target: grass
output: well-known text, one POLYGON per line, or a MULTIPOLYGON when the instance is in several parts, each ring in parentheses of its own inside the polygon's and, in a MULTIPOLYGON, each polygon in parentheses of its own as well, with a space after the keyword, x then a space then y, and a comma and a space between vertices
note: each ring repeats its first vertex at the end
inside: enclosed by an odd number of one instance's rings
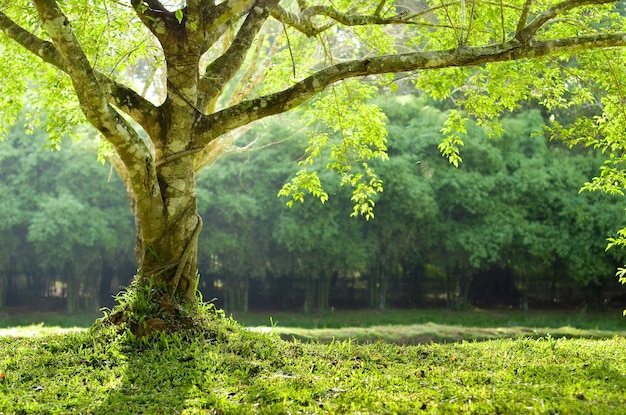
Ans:
POLYGON ((93 313, 69 315, 64 313, 54 312, 36 312, 34 313, 20 312, 18 313, 4 314, 0 313, 0 336, 5 335, 19 336, 50 333, 61 331, 68 331, 87 328, 93 325, 94 321, 98 318, 102 316, 102 313, 93 313))
POLYGON ((365 310, 343 311, 311 314, 280 312, 274 313, 260 312, 250 313, 235 313, 234 317, 240 322, 248 326, 260 326, 275 325, 281 327, 295 327, 312 329, 354 327, 368 327, 380 325, 407 325, 433 323, 445 325, 476 327, 512 327, 516 326, 533 327, 555 327, 570 326, 585 329, 619 330, 626 331, 626 318, 622 318, 622 310, 610 310, 603 312, 593 312, 570 310, 537 310, 526 312, 506 309, 486 310, 479 309, 464 311, 453 311, 446 309, 393 309, 382 312, 371 310, 365 310))
POLYGON ((626 335, 626 318, 622 317, 621 311, 609 311, 601 313, 554 311, 543 311, 525 312, 510 310, 478 310, 459 312, 440 310, 391 310, 383 312, 371 311, 352 311, 314 314, 276 313, 269 315, 265 313, 236 314, 236 320, 249 327, 268 327, 285 339, 296 339, 326 343, 333 340, 353 340, 361 343, 381 341, 403 344, 443 343, 467 340, 485 340, 503 338, 529 337, 536 338, 548 335, 558 338, 609 338, 616 335, 622 336, 626 335))
MULTIPOLYGON (((482 341, 464 341, 407 345, 385 342, 358 344, 350 340, 322 343, 281 340, 275 333, 261 333, 244 329, 232 319, 216 319, 210 335, 185 338, 179 335, 157 334, 148 341, 133 340, 128 337, 93 337, 87 330, 27 336, 0 336, 0 414, 116 414, 413 414, 558 414, 626 414, 626 341, 620 320, 601 325, 603 319, 595 316, 570 316, 569 328, 587 336, 597 329, 605 338, 562 338, 535 334, 533 326, 525 327, 517 314, 499 317, 483 312, 484 320, 471 313, 465 315, 453 313, 435 323, 427 316, 415 322, 416 314, 407 318, 397 311, 397 319, 437 331, 448 328, 458 334, 457 323, 472 321, 473 330, 494 331, 526 327, 535 337, 523 336, 482 341)), ((565 316, 550 318, 537 314, 537 324, 552 329, 564 326, 565 316)), ((403 326, 380 314, 382 324, 375 325, 375 319, 351 330, 403 326)), ((328 318, 340 326, 354 323, 350 314, 344 323, 339 316, 317 315, 316 319, 328 318)), ((282 314, 276 319, 281 329, 282 314)))

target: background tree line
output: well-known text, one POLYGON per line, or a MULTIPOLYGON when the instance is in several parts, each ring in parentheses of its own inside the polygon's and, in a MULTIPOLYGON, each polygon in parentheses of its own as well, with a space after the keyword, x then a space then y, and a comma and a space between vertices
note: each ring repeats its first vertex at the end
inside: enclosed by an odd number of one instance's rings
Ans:
MULTIPOLYGON (((200 287, 206 298, 231 311, 265 308, 322 311, 334 308, 447 306, 453 308, 469 306, 589 305, 600 308, 623 300, 625 291, 615 278, 615 269, 626 260, 624 253, 616 249, 605 252, 606 238, 624 223, 624 198, 578 190, 596 174, 604 158, 589 148, 567 149, 562 143, 547 141, 541 129, 550 123, 550 115, 529 107, 502 119, 502 134, 490 139, 482 128, 470 124, 459 168, 451 167, 438 148, 447 117, 446 107, 418 95, 386 96, 377 99, 388 118, 389 160, 371 163, 384 184, 384 192, 377 196, 373 220, 351 217, 353 191, 340 185, 341 178, 327 171, 322 158, 311 166, 329 185, 324 189, 333 195, 324 205, 313 199, 288 209, 276 194, 295 173, 317 125, 303 126, 299 111, 260 123, 245 135, 243 144, 208 167, 212 172, 198 177, 198 206, 205 223, 199 242, 200 287)), ((95 163, 95 143, 67 143, 62 152, 41 151, 46 136, 39 128, 16 124, 0 150, 0 231, 0 307, 12 306, 65 308, 70 312, 112 305, 111 295, 126 283, 134 268, 132 222, 123 185, 109 166, 95 163)), ((327 139, 340 141, 341 130, 327 139)))

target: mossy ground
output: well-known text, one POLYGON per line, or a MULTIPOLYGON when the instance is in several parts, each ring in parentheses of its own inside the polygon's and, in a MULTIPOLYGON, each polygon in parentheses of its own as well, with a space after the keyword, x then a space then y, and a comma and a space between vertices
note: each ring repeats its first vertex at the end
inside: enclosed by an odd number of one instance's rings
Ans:
POLYGON ((457 413, 626 414, 626 340, 620 336, 603 339, 558 339, 551 336, 405 346, 383 342, 359 345, 351 341, 332 341, 326 344, 282 340, 277 335, 246 330, 233 320, 216 314, 214 319, 207 319, 204 331, 192 335, 157 333, 139 339, 128 332, 115 336, 105 330, 98 333, 83 331, 27 337, 0 336, 0 414, 53 414, 57 413, 108 414, 322 414, 457 413))

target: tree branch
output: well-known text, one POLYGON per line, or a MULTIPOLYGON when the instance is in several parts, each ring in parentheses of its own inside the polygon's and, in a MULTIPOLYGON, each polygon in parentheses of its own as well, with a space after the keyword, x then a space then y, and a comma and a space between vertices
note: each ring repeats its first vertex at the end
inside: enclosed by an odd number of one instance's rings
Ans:
POLYGON ((202 13, 203 7, 210 6, 214 6, 214 4, 210 4, 206 1, 200 0, 187 0, 186 3, 187 14, 188 14, 187 18, 192 21, 197 21, 202 13))
MULTIPOLYGON (((92 70, 96 77, 109 102, 130 116, 137 122, 142 125, 155 122, 157 108, 150 102, 130 88, 116 81, 96 70, 92 70)), ((0 11, 0 30, 25 49, 32 53, 43 61, 54 66, 62 71, 67 73, 64 60, 53 43, 44 40, 34 35, 17 24, 0 11)))
POLYGON ((164 42, 164 36, 166 36, 168 32, 168 27, 172 26, 174 22, 178 24, 174 12, 171 12, 165 8, 161 2, 157 0, 131 0, 131 5, 142 22, 157 38, 160 42, 164 42))
POLYGON ((181 9, 182 13, 181 29, 186 31, 185 42, 193 45, 198 48, 200 54, 205 53, 221 36, 225 32, 226 28, 234 24, 236 20, 249 11, 254 4, 249 0, 234 0, 224 1, 216 6, 214 0, 188 0, 185 7, 181 9))
POLYGON ((395 73, 452 67, 478 66, 486 63, 535 58, 546 56, 571 53, 592 49, 626 46, 626 33, 600 34, 544 41, 532 41, 522 45, 515 40, 499 44, 476 47, 465 47, 447 50, 388 55, 344 62, 326 68, 302 80, 286 90, 262 97, 246 101, 212 114, 199 117, 194 126, 194 148, 202 147, 221 135, 233 129, 265 117, 285 112, 299 105, 320 92, 333 83, 348 78, 387 73, 395 73))
MULTIPOLYGON (((522 43, 529 41, 535 35, 539 29, 552 19, 561 14, 572 9, 587 5, 598 5, 617 2, 614 0, 567 0, 553 6, 533 19, 527 26, 520 30, 520 25, 522 25, 522 19, 521 17, 518 23, 518 29, 515 38, 522 43)), ((525 12, 527 14, 530 7, 530 1, 527 1, 522 12, 522 17, 524 17, 525 12)))
MULTIPOLYGON (((148 219, 157 221, 162 216, 163 208, 153 158, 148 148, 139 135, 109 103, 85 54, 74 34, 69 21, 63 13, 55 0, 32 0, 46 31, 52 39, 55 49, 63 60, 65 72, 69 75, 83 112, 89 122, 99 130, 115 148, 127 168, 133 184, 133 189, 138 205, 148 219)), ((157 236, 144 235, 148 240, 157 236)))
POLYGON ((226 0, 213 7, 207 8, 204 18, 207 23, 204 29, 207 33, 209 33, 221 26, 229 22, 240 14, 243 10, 250 9, 253 5, 250 0, 226 0))
POLYGON ((314 37, 322 31, 320 29, 315 27, 312 22, 301 17, 301 15, 291 12, 279 5, 278 5, 273 9, 271 14, 273 18, 288 26, 292 27, 304 34, 310 37, 314 37))
POLYGON ((531 7, 533 3, 533 0, 526 0, 523 7, 517 26, 516 33, 516 38, 520 33, 526 26, 531 7))
POLYGON ((332 7, 324 6, 312 6, 303 11, 301 14, 303 18, 309 20, 315 16, 324 16, 332 19, 346 26, 375 25, 400 23, 404 23, 408 17, 408 13, 404 12, 387 18, 382 17, 378 15, 356 15, 340 12, 332 7))
POLYGON ((277 4, 279 0, 257 0, 226 52, 211 63, 207 67, 204 75, 200 81, 199 88, 198 108, 202 110, 213 100, 217 98, 225 85, 237 72, 240 69, 251 46, 262 26, 269 16, 271 9, 277 4))
POLYGON ((380 0, 380 1, 376 8, 373 15, 380 16, 381 13, 387 1, 388 0, 380 0))
POLYGON ((410 23, 408 13, 401 13, 388 18, 381 17, 376 11, 373 15, 355 15, 341 12, 331 7, 323 6, 314 6, 303 9, 299 15, 289 11, 278 5, 272 12, 272 17, 286 25, 290 26, 310 37, 315 36, 337 23, 347 26, 378 25, 410 23), (312 18, 318 16, 323 16, 331 19, 334 21, 318 28, 314 23, 312 18))

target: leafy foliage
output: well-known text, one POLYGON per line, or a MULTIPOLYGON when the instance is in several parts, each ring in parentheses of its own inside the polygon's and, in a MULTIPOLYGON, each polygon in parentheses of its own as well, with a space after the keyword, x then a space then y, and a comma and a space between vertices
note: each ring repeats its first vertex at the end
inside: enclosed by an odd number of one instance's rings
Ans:
POLYGON ((382 183, 367 162, 376 158, 387 160, 385 117, 380 108, 370 102, 376 91, 374 87, 356 82, 345 82, 331 88, 328 93, 315 99, 303 114, 310 131, 309 144, 306 150, 306 157, 298 163, 304 167, 297 172, 294 178, 279 191, 279 196, 286 196, 292 198, 286 203, 291 207, 294 201, 304 202, 304 191, 307 191, 324 203, 328 200, 328 193, 324 191, 317 171, 308 171, 308 166, 314 166, 318 160, 328 160, 324 167, 339 174, 341 178, 340 186, 349 185, 354 189, 351 199, 354 203, 353 216, 363 215, 367 220, 374 217, 375 195, 382 191, 382 183))
MULTIPOLYGON (((10 273, 30 275, 37 285, 29 289, 47 291, 46 285, 53 284, 55 280, 67 282, 69 286, 78 290, 82 285, 84 294, 98 296, 92 292, 101 274, 100 267, 103 260, 120 265, 124 263, 124 250, 128 251, 132 245, 133 237, 128 231, 132 224, 128 209, 128 203, 118 178, 106 167, 95 163, 95 146, 86 141, 79 143, 67 143, 63 152, 52 152, 41 147, 46 143, 46 135, 41 128, 35 128, 26 136, 25 128, 17 124, 12 129, 4 143, 0 159, 1 170, 0 183, 10 197, 4 199, 0 212, 3 219, 2 280, 10 273), (87 280, 89 272, 95 275, 94 280, 87 280)), ((132 261, 127 253, 126 263, 132 261)))
MULTIPOLYGON (((262 304, 297 308, 308 295, 310 311, 346 305, 334 288, 359 286, 354 306, 415 305, 435 296, 446 295, 450 306, 464 307, 477 276, 498 268, 511 271, 517 290, 531 295, 539 293, 556 278, 556 288, 609 286, 610 276, 623 257, 619 250, 604 251, 607 236, 613 236, 615 221, 624 215, 620 197, 578 192, 581 184, 590 179, 602 161, 594 150, 578 146, 571 151, 540 136, 545 121, 539 110, 523 111, 501 120, 502 134, 492 139, 473 120, 466 120, 462 163, 455 169, 441 155, 438 147, 447 112, 423 95, 381 96, 375 100, 388 117, 388 160, 373 159, 370 166, 385 183, 385 192, 376 196, 376 217, 367 222, 350 217, 353 194, 341 184, 341 179, 322 166, 328 155, 315 155, 308 167, 317 174, 329 198, 324 205, 306 202, 287 209, 276 194, 297 172, 307 146, 312 154, 311 129, 304 128, 299 113, 261 124, 240 139, 241 145, 198 175, 198 208, 206 222, 199 242, 199 286, 209 299, 216 297, 231 312, 262 304)), ((4 219, 2 276, 12 272, 50 276, 42 285, 65 280, 94 289, 93 275, 104 261, 116 264, 133 261, 120 253, 132 244, 127 205, 118 183, 107 183, 111 170, 93 163, 93 147, 68 143, 66 151, 55 153, 37 148, 45 141, 39 130, 26 142, 17 127, 2 152, 3 184, 14 197, 0 203, 4 219), (27 264, 37 263, 42 269, 28 272, 27 264)), ((326 134, 330 144, 340 144, 339 134, 326 134)))

